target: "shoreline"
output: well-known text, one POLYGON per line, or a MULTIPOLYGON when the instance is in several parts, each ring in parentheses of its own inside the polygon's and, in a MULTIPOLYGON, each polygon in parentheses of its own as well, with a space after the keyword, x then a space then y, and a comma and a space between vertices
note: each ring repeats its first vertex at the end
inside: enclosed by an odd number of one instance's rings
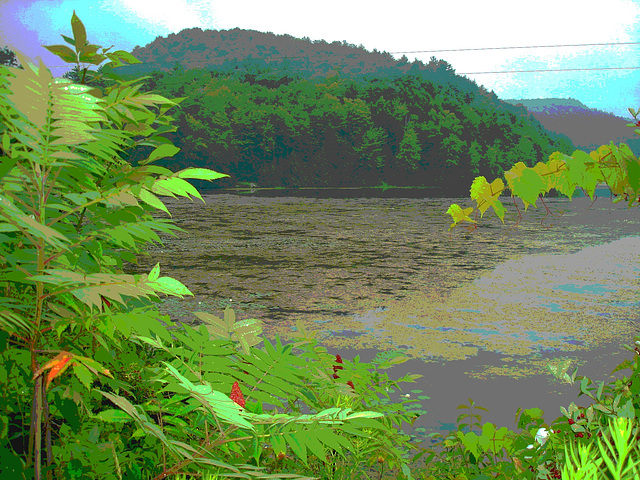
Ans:
MULTIPOLYGON (((491 422, 498 428, 504 426, 516 432, 515 416, 517 409, 539 408, 544 411, 543 418, 548 425, 562 415, 560 406, 568 407, 571 402, 586 407, 595 402, 584 395, 577 397, 580 392, 578 381, 575 385, 562 384, 551 375, 533 375, 518 379, 505 376, 494 376, 487 378, 474 378, 472 370, 501 363, 502 359, 513 357, 493 352, 479 351, 477 356, 461 360, 452 360, 445 362, 426 362, 422 359, 412 358, 387 370, 390 378, 395 379, 409 373, 419 373, 423 376, 414 383, 405 384, 404 391, 422 390, 421 395, 430 396, 430 400, 422 400, 421 404, 426 413, 418 418, 410 430, 422 427, 426 430, 420 437, 433 433, 445 434, 456 427, 457 416, 466 412, 456 408, 462 404, 468 405, 468 398, 472 399, 477 406, 487 408, 489 412, 477 411, 482 417, 481 423, 491 422)), ((629 370, 617 372, 613 377, 609 373, 624 360, 633 358, 633 353, 622 348, 622 344, 613 343, 587 351, 563 352, 547 352, 536 359, 551 360, 569 356, 575 359, 567 371, 572 374, 576 364, 581 364, 578 368, 578 375, 583 375, 597 382, 604 381, 606 385, 615 378, 631 374, 629 370)), ((340 350, 341 356, 348 361, 358 354, 361 361, 367 362, 374 359, 377 349, 361 350, 340 350)), ((630 337, 628 346, 634 342, 630 337)))

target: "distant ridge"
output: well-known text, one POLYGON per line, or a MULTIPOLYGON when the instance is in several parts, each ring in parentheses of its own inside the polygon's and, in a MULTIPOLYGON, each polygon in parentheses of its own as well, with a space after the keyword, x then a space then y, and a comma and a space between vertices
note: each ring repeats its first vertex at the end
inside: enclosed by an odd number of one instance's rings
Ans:
POLYGON ((505 99, 504 101, 515 105, 520 104, 527 108, 530 111, 547 109, 551 106, 562 107, 577 107, 585 110, 589 110, 589 108, 577 99, 567 98, 569 99, 557 98, 545 98, 541 99, 505 99))
POLYGON ((640 138, 634 134, 632 129, 626 126, 631 121, 610 113, 588 107, 578 100, 570 98, 566 99, 556 98, 543 98, 541 99, 509 99, 504 101, 511 104, 524 106, 546 129, 568 136, 579 149, 590 151, 601 145, 613 142, 617 144, 624 143, 628 145, 636 156, 640 156, 640 138))

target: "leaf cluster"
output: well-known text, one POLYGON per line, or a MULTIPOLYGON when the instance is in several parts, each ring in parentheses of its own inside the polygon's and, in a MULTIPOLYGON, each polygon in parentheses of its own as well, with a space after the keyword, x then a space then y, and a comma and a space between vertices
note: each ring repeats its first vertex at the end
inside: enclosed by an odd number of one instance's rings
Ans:
MULTIPOLYGON (((239 320, 229 308, 221 318, 206 312, 194 312, 201 326, 176 325, 157 310, 163 297, 192 295, 186 285, 161 274, 159 264, 145 274, 125 274, 125 262, 134 262, 149 244, 161 242, 158 233, 174 233, 179 229, 169 221, 153 217, 154 211, 168 212, 161 198, 167 196, 203 199, 188 179, 215 180, 226 175, 202 168, 189 168, 175 172, 153 164, 180 151, 165 135, 175 130, 167 113, 180 102, 141 89, 142 82, 117 79, 102 92, 87 85, 53 77, 44 65, 32 66, 17 52, 24 69, 0 68, 1 161, 0 166, 0 378, 4 387, 0 393, 0 467, 3 478, 159 478, 181 474, 211 474, 241 478, 304 478, 282 458, 292 456, 309 468, 325 469, 341 460, 357 467, 381 456, 409 477, 406 454, 409 447, 400 427, 414 418, 401 402, 393 412, 379 403, 378 393, 398 384, 365 364, 344 364, 344 382, 330 376, 332 358, 309 339, 290 345, 264 340, 259 320, 239 320), (123 157, 145 146, 151 150, 133 166, 123 157), (234 384, 247 402, 242 407, 229 396, 234 384)), ((131 60, 128 55, 103 51, 88 42, 84 27, 74 12, 72 19, 73 38, 63 37, 75 50, 58 45, 48 49, 67 62, 97 65, 105 61, 131 60)))
MULTIPOLYGON (((470 196, 476 203, 476 220, 471 219, 469 215, 475 210, 471 207, 463 209, 458 204, 452 204, 446 212, 452 216, 453 222, 448 230, 454 229, 462 221, 476 223, 478 211, 481 217, 491 207, 503 223, 506 210, 499 198, 504 191, 509 190, 513 199, 517 197, 522 200, 526 211, 529 205, 536 207, 536 200, 553 190, 571 199, 577 187, 582 188, 592 200, 597 185, 605 182, 614 197, 614 203, 626 200, 629 207, 640 204, 640 161, 624 143, 616 147, 613 142, 588 153, 578 150, 569 155, 558 152, 553 153, 546 163, 539 162, 533 167, 528 167, 522 162, 517 163, 504 173, 506 184, 499 177, 490 183, 482 176, 475 178, 470 189, 470 196)), ((518 221, 522 218, 519 213, 518 221)))

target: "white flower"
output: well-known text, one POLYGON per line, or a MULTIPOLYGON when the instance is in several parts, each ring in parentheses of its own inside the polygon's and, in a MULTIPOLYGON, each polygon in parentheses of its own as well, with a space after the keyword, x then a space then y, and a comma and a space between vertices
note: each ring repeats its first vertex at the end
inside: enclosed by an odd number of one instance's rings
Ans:
POLYGON ((407 393, 407 394, 402 395, 406 398, 410 398, 410 394, 407 393))
MULTIPOLYGON (((549 432, 544 428, 540 428, 535 436, 535 439, 539 444, 544 445, 548 438, 549 434, 549 432)), ((527 449, 534 449, 533 445, 529 445, 528 444, 527 449)), ((531 457, 524 457, 526 460, 533 458, 531 457)))
POLYGON ((549 432, 544 428, 540 428, 537 433, 535 437, 535 440, 542 445, 544 445, 547 440, 549 436, 549 432))

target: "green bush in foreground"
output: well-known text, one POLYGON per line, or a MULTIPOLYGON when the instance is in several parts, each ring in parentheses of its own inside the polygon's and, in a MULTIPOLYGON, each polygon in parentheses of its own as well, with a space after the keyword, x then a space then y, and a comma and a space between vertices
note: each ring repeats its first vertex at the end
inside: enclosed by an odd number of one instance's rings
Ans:
MULTIPOLYGON (((567 408, 561 407, 562 415, 548 424, 543 419, 544 412, 536 408, 516 411, 516 426, 524 432, 518 434, 503 427, 498 429, 489 422, 481 424, 481 415, 473 411, 479 408, 470 399, 470 404, 459 406, 470 410, 458 417, 458 429, 445 436, 435 434, 439 439, 438 448, 423 450, 422 455, 427 455, 427 471, 422 478, 471 479, 499 478, 562 479, 637 479, 636 469, 640 461, 640 451, 637 446, 640 430, 636 425, 640 407, 640 364, 636 346, 634 361, 624 360, 611 374, 628 368, 632 374, 608 383, 601 382, 596 386, 589 378, 577 375, 577 368, 571 375, 555 367, 549 367, 555 377, 570 384, 579 381, 580 395, 586 395, 595 402, 587 408, 579 407, 573 403, 567 408)), ((640 345, 640 336, 635 339, 640 345)))
MULTIPOLYGON (((4 387, 0 396, 0 452, 3 478, 164 478, 172 474, 208 471, 245 478, 301 478, 305 475, 281 473, 271 477, 268 470, 286 472, 284 459, 293 456, 301 465, 318 472, 347 458, 354 469, 383 457, 387 466, 398 468, 410 477, 406 456, 407 442, 399 427, 415 417, 406 410, 409 401, 389 407, 377 401, 397 384, 380 371, 391 363, 372 366, 345 361, 341 376, 330 374, 335 359, 307 338, 294 346, 263 340, 258 320, 237 320, 230 309, 220 318, 205 312, 194 312, 203 323, 198 329, 174 324, 158 312, 159 295, 191 295, 182 283, 160 275, 159 264, 143 276, 123 274, 123 261, 133 262, 147 243, 160 241, 157 233, 177 230, 171 222, 152 218, 151 211, 167 209, 157 195, 202 197, 185 179, 212 180, 226 176, 206 169, 186 169, 175 173, 152 163, 178 151, 162 134, 175 130, 167 113, 178 102, 150 93, 139 93, 140 83, 116 80, 103 91, 54 77, 42 64, 36 69, 18 52, 24 70, 3 67, 0 71, 0 99, 2 162, 0 169, 0 373, 4 387), (140 146, 153 147, 148 157, 133 167, 119 155, 140 146)), ((93 78, 79 63, 98 64, 110 60, 101 70, 106 75, 113 66, 137 60, 124 51, 108 52, 88 43, 84 27, 74 13, 72 19, 73 39, 64 37, 76 50, 61 45, 46 47, 66 61, 76 63, 83 78, 93 78)))

